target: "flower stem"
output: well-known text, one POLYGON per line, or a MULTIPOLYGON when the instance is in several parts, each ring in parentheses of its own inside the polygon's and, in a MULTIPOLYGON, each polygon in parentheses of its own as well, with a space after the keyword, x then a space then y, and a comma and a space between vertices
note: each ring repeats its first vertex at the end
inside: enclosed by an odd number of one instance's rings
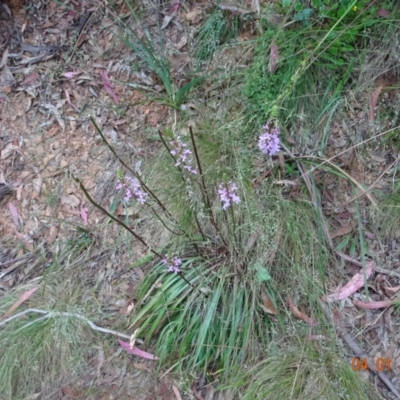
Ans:
POLYGON ((155 255, 161 259, 162 260, 163 259, 162 255, 155 251, 137 234, 128 226, 123 222, 118 219, 111 214, 105 209, 93 200, 80 180, 73 175, 72 174, 73 179, 78 183, 81 189, 82 190, 89 201, 91 203, 97 208, 99 209, 110 218, 115 222, 116 222, 124 228, 133 236, 144 246, 155 255))
POLYGON ((124 162, 111 145, 110 145, 98 126, 93 117, 89 117, 94 126, 97 132, 101 137, 103 141, 122 165, 139 181, 142 187, 146 190, 162 209, 168 217, 174 222, 175 222, 172 216, 161 201, 158 198, 150 188, 146 185, 138 174, 124 162))
POLYGON ((201 166, 200 159, 197 151, 197 147, 195 142, 193 130, 190 124, 189 126, 189 130, 196 161, 201 179, 201 183, 203 198, 204 203, 206 204, 208 213, 209 213, 210 221, 215 228, 223 243, 227 248, 227 244, 222 235, 219 228, 215 221, 212 211, 211 205, 207 188, 205 182, 203 172, 201 166))

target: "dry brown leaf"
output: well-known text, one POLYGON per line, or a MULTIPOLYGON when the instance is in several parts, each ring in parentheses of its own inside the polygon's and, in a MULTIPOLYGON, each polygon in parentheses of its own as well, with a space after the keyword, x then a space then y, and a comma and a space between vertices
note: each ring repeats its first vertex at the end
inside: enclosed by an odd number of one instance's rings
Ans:
POLYGON ((358 300, 353 300, 353 304, 354 304, 359 307, 365 309, 376 309, 389 307, 394 304, 396 303, 396 301, 388 300, 376 301, 366 302, 358 300))
POLYGON ((47 237, 47 245, 49 245, 49 246, 54 243, 54 242, 57 237, 58 233, 58 229, 55 225, 51 226, 47 237))
MULTIPOLYGON (((80 200, 74 195, 63 195, 59 197, 62 204, 68 205, 72 207, 76 208, 79 206, 80 202, 80 200)), ((80 215, 79 212, 78 214, 80 215)))
POLYGON ((244 255, 246 255, 254 246, 258 239, 260 235, 260 231, 258 230, 255 231, 255 232, 251 234, 247 241, 244 251, 244 255))
POLYGON ((14 145, 11 143, 10 143, 1 151, 1 155, 0 156, 3 160, 7 158, 11 155, 12 155, 15 150, 21 154, 22 154, 20 150, 20 146, 14 145))
POLYGON ((79 399, 81 395, 81 391, 80 393, 76 388, 71 385, 69 386, 65 386, 61 388, 61 391, 64 396, 66 396, 67 399, 79 399))
POLYGON ((96 367, 96 374, 97 378, 100 378, 101 376, 101 369, 104 364, 104 351, 102 347, 98 346, 93 346, 98 350, 98 354, 95 361, 96 361, 97 366, 96 367))
POLYGON ((43 182, 43 180, 41 176, 39 174, 38 177, 32 180, 33 187, 36 194, 36 195, 40 195, 41 189, 43 182))
POLYGON ((6 318, 7 317, 14 311, 23 303, 31 297, 38 288, 36 287, 24 293, 8 310, 2 317, 2 318, 6 318))
POLYGON ((316 324, 316 322, 311 318, 305 314, 300 311, 292 300, 290 296, 288 295, 287 294, 287 298, 289 306, 289 307, 293 314, 298 318, 304 321, 310 325, 315 326, 316 324))
POLYGON ((270 73, 274 73, 276 70, 279 57, 279 53, 278 48, 274 40, 271 45, 270 51, 269 66, 269 71, 270 73))
POLYGON ((136 267, 132 269, 134 270, 133 271, 138 275, 139 279, 139 281, 142 281, 144 278, 144 273, 142 269, 140 268, 142 267, 136 267))
POLYGON ((15 232, 15 233, 19 240, 23 243, 27 250, 32 251, 33 251, 33 240, 27 235, 23 234, 19 232, 15 232))
POLYGON ((21 185, 17 188, 16 193, 17 200, 21 201, 20 200, 22 199, 22 195, 23 185, 21 185))
POLYGON ((189 53, 185 52, 175 55, 172 55, 170 58, 170 65, 172 70, 175 71, 179 70, 182 67, 186 64, 188 64, 191 60, 189 53))
POLYGON ((178 389, 173 385, 172 384, 172 388, 176 397, 177 400, 182 400, 182 398, 178 389))
MULTIPOLYGON (((360 272, 355 274, 346 285, 341 288, 340 290, 338 289, 332 294, 326 297, 324 295, 321 299, 326 302, 338 301, 346 298, 357 291, 359 289, 365 284, 364 279, 364 272, 361 268, 360 272)), ((373 267, 374 263, 372 260, 371 262, 367 263, 365 269, 365 278, 368 279, 372 272, 373 267)))
POLYGON ((65 123, 58 109, 54 105, 44 103, 46 104, 42 104, 41 106, 49 110, 54 116, 64 132, 65 130, 65 123))
POLYGON ((275 307, 267 294, 262 290, 261 291, 262 305, 260 305, 261 307, 266 313, 274 315, 277 315, 277 311, 275 307))
POLYGON ((357 225, 356 221, 350 221, 345 225, 341 227, 334 232, 330 234, 331 238, 332 239, 343 236, 351 232, 357 225))
POLYGON ((252 12, 248 10, 237 6, 228 4, 218 3, 217 7, 224 11, 228 11, 234 14, 240 14, 244 15, 249 14, 252 12))
POLYGON ((400 290, 400 284, 399 286, 391 287, 385 286, 383 287, 387 294, 392 295, 396 293, 396 292, 400 290))
POLYGON ((369 101, 369 120, 370 122, 374 122, 375 118, 375 108, 377 104, 380 94, 382 91, 384 86, 381 85, 381 86, 376 87, 373 92, 370 96, 369 101))
POLYGON ((171 15, 166 15, 164 18, 161 28, 161 30, 165 29, 176 16, 177 14, 176 10, 174 13, 173 11, 171 15))
POLYGON ((364 231, 364 235, 369 239, 373 240, 376 239, 376 235, 373 233, 368 231, 364 231))
POLYGON ((26 85, 25 86, 29 85, 33 83, 40 78, 40 76, 38 72, 34 72, 26 76, 23 82, 22 81, 22 85, 26 85))
POLYGON ((133 363, 133 366, 138 369, 141 370, 145 370, 151 373, 153 371, 144 364, 140 363, 133 363))
POLYGON ((130 302, 126 308, 125 315, 128 315, 126 316, 130 315, 130 313, 134 310, 135 306, 136 305, 132 302, 130 302))
POLYGON ((206 400, 203 397, 198 391, 196 387, 196 382, 193 382, 191 386, 192 391, 194 396, 195 396, 197 400, 206 400))
POLYGON ((0 61, 0 70, 4 65, 5 67, 8 57, 8 48, 6 48, 3 52, 2 57, 0 61))
POLYGON ((22 218, 19 213, 17 209, 14 204, 10 201, 8 204, 9 211, 10 211, 13 222, 17 229, 20 229, 22 226, 22 218))
POLYGON ((192 25, 197 23, 200 19, 202 14, 202 10, 200 8, 196 8, 196 7, 191 11, 190 11, 186 14, 186 18, 192 25))

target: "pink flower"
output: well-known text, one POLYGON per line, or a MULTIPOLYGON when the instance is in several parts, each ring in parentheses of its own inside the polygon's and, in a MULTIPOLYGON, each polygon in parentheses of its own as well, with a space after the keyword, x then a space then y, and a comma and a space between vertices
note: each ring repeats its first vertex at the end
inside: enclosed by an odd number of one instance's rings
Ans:
POLYGON ((132 197, 136 199, 138 203, 143 205, 146 201, 148 194, 142 190, 139 181, 135 178, 129 177, 125 177, 125 182, 118 181, 116 188, 118 190, 124 189, 125 193, 124 200, 128 203, 132 197))
POLYGON ((263 125, 264 132, 259 138, 258 142, 258 146, 261 151, 265 154, 272 156, 278 152, 279 152, 280 148, 279 130, 276 126, 275 128, 273 121, 269 121, 264 127, 263 125))
POLYGON ((192 153, 187 147, 186 143, 182 141, 180 136, 177 137, 170 141, 169 143, 171 147, 170 153, 175 157, 176 161, 175 167, 182 164, 183 168, 189 171, 190 173, 197 174, 197 171, 192 167, 193 161, 191 157, 192 153))
POLYGON ((175 256, 173 257, 164 256, 166 257, 161 261, 168 267, 168 272, 172 272, 176 273, 176 274, 180 272, 180 268, 179 268, 182 263, 181 259, 175 256))
POLYGON ((237 204, 240 203, 240 199, 237 195, 236 193, 237 189, 238 189, 236 184, 231 182, 227 183, 223 183, 219 184, 218 188, 218 192, 220 199, 223 204, 222 208, 225 210, 233 203, 237 204))

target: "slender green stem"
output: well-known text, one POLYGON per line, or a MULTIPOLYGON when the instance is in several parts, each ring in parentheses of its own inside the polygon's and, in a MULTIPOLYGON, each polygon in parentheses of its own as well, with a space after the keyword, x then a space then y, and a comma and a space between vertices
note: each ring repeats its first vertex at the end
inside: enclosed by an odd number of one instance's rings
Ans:
POLYGON ((182 273, 183 272, 179 272, 178 274, 190 287, 194 290, 198 290, 203 296, 204 294, 190 282, 187 279, 182 273))
MULTIPOLYGON (((175 165, 177 164, 177 161, 173 154, 172 154, 170 149, 163 136, 160 130, 158 132, 161 140, 163 144, 167 150, 168 153, 174 161, 175 165)), ((202 236, 202 237, 205 242, 206 238, 206 237, 202 229, 199 221, 197 217, 197 215, 195 215, 195 219, 197 226, 197 228, 202 236)), ((186 183, 184 177, 184 172, 179 166, 177 167, 180 173, 181 178, 186 189, 186 183)), ((189 197, 187 193, 186 192, 186 196, 189 201, 189 197)))
MULTIPOLYGON (((162 202, 158 198, 142 180, 140 176, 123 161, 115 151, 113 147, 110 145, 93 118, 91 116, 90 118, 97 132, 101 137, 103 141, 111 151, 113 154, 126 169, 132 173, 132 175, 136 177, 140 183, 142 187, 146 190, 162 209, 166 215, 174 224, 178 225, 180 229, 187 238, 191 240, 191 237, 180 225, 166 208, 162 202)), ((178 235, 178 233, 172 232, 153 209, 153 211, 160 220, 165 227, 171 232, 178 235)), ((161 135, 160 136, 164 143, 166 145, 161 135)), ((205 238, 203 233, 203 237, 205 241, 205 238)))
POLYGON ((180 232, 182 233, 175 232, 170 228, 169 228, 163 220, 158 214, 156 210, 151 206, 149 204, 149 206, 151 209, 156 218, 157 218, 168 231, 175 235, 180 236, 185 235, 185 232, 180 232))
POLYGON ((189 127, 190 135, 195 156, 201 180, 201 186, 202 190, 203 200, 207 208, 208 214, 209 212, 210 221, 215 228, 223 243, 227 248, 227 244, 222 235, 218 226, 215 221, 208 192, 207 187, 205 183, 203 172, 201 166, 200 159, 198 154, 197 147, 195 142, 193 130, 190 124, 189 127))
POLYGON ((233 230, 233 234, 235 241, 235 243, 238 243, 236 233, 236 222, 235 220, 233 206, 231 205, 230 209, 231 219, 232 217, 233 230))
POLYGON ((146 190, 162 209, 171 220, 175 222, 171 214, 150 188, 146 185, 138 174, 124 162, 111 145, 110 145, 98 126, 92 116, 90 118, 97 132, 101 137, 103 141, 122 165, 139 181, 142 187, 146 190))
MULTIPOLYGON (((84 186, 79 179, 72 175, 73 179, 77 182, 87 198, 95 207, 99 209, 111 219, 116 222, 129 232, 132 235, 151 252, 155 255, 161 260, 165 260, 163 256, 151 248, 144 240, 129 227, 124 223, 115 217, 93 200, 89 194, 84 186)), ((196 289, 184 276, 182 273, 179 273, 179 276, 188 284, 194 289, 196 289)))
POLYGON ((137 234, 128 226, 117 218, 115 217, 105 209, 93 200, 80 180, 73 175, 72 174, 73 179, 78 183, 81 189, 82 190, 89 201, 91 203, 97 208, 101 210, 101 211, 115 222, 116 222, 125 229, 150 251, 162 260, 164 260, 163 259, 162 255, 155 251, 137 234))

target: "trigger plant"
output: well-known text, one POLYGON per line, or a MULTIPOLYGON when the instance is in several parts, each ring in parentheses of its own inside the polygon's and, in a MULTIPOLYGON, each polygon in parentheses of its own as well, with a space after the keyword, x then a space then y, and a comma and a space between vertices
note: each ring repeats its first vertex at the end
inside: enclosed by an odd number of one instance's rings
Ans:
MULTIPOLYGON (((144 279, 137 292, 138 306, 137 312, 132 321, 132 328, 138 329, 145 339, 157 338, 157 354, 162 362, 168 361, 170 352, 175 351, 182 358, 191 353, 191 360, 185 362, 187 366, 205 370, 212 364, 228 372, 233 362, 250 357, 256 357, 258 353, 253 341, 264 340, 263 317, 256 308, 260 284, 256 277, 257 252, 250 250, 242 251, 249 236, 271 212, 264 210, 258 214, 253 212, 254 220, 248 220, 248 214, 244 213, 243 178, 231 166, 219 165, 215 174, 212 160, 223 149, 215 141, 208 148, 203 134, 195 135, 190 125, 188 138, 170 131, 158 132, 165 150, 160 156, 160 164, 154 163, 151 171, 142 175, 133 170, 115 151, 93 121, 99 135, 128 172, 118 174, 116 189, 122 193, 123 201, 127 203, 136 202, 144 212, 148 213, 168 231, 168 238, 159 249, 154 243, 149 243, 128 224, 120 220, 92 200, 83 185, 78 181, 90 202, 125 229, 153 255, 151 262, 147 257, 142 263, 148 266, 144 279)), ((276 139, 269 148, 273 151, 276 147, 276 139)), ((271 238, 275 232, 269 228, 271 238)), ((266 258, 264 249, 261 257, 266 258)))

